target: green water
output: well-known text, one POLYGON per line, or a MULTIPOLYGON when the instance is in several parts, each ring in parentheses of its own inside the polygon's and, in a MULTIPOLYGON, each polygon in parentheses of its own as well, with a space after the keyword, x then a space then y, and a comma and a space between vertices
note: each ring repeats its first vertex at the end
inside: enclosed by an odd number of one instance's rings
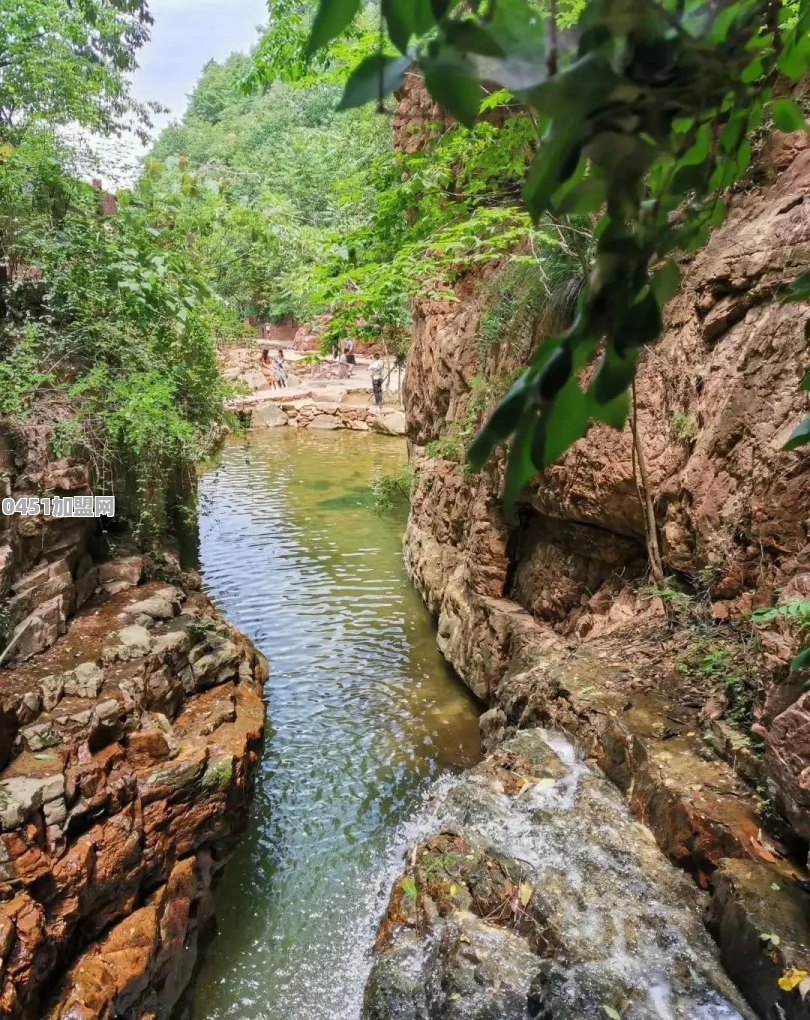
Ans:
POLYGON ((251 823, 243 844, 229 865, 218 893, 219 929, 198 982, 195 1020, 358 1020, 367 955, 389 880, 398 870, 412 815, 442 775, 472 763, 479 756, 477 707, 438 655, 432 621, 405 576, 400 549, 405 513, 376 515, 369 493, 372 480, 405 465, 404 444, 392 438, 349 432, 323 434, 278 429, 252 433, 249 442, 228 442, 219 461, 201 480, 201 562, 206 588, 233 623, 251 636, 273 665, 266 692, 272 729, 261 765, 251 823))

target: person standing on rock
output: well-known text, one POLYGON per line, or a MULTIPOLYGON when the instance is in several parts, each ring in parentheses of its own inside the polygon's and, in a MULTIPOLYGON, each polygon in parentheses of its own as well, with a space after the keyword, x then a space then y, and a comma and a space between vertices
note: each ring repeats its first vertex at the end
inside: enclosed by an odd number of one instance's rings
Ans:
POLYGON ((262 350, 260 361, 260 369, 265 379, 269 384, 271 388, 276 388, 277 377, 275 369, 275 359, 270 360, 268 347, 262 350))
POLYGON ((282 348, 278 348, 277 353, 273 360, 273 369, 277 383, 280 388, 285 388, 287 385, 287 370, 283 350, 282 348))
POLYGON ((376 406, 379 407, 382 405, 382 394, 384 365, 378 353, 370 364, 370 372, 373 394, 376 406))

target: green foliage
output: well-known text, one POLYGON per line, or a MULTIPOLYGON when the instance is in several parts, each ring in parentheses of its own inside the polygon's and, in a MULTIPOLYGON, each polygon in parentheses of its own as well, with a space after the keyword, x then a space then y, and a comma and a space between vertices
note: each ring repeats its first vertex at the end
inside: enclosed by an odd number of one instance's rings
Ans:
POLYGON ((121 196, 117 215, 103 215, 98 192, 72 175, 72 152, 43 129, 31 129, 0 159, 0 261, 8 267, 0 288, 0 413, 23 420, 37 408, 38 417, 56 421, 52 443, 56 456, 82 444, 89 452, 102 485, 132 476, 139 501, 134 511, 145 539, 161 529, 169 478, 176 464, 198 456, 211 429, 221 420, 223 391, 214 354, 213 333, 225 328, 227 318, 188 254, 186 233, 148 191, 121 196), (68 425, 71 407, 76 421, 68 425))
MULTIPOLYGON (((518 257, 510 259, 493 277, 486 296, 492 303, 481 318, 476 341, 478 352, 485 359, 504 343, 520 358, 527 358, 535 349, 537 336, 543 338, 570 321, 583 280, 581 263, 566 244, 571 235, 571 230, 561 229, 556 244, 552 242, 535 249, 532 258, 518 257)), ((589 235, 581 228, 576 228, 580 239, 588 245, 589 235)))
POLYGON ((686 412, 676 412, 672 417, 671 425, 673 434, 678 441, 689 442, 695 439, 699 433, 699 429, 697 420, 693 414, 686 412))
POLYGON ((313 273, 313 287, 321 304, 334 312, 327 344, 346 335, 373 341, 381 339, 392 353, 404 353, 407 347, 412 301, 423 298, 456 299, 451 287, 470 270, 504 262, 525 265, 525 275, 543 283, 554 275, 553 265, 565 263, 568 276, 577 275, 568 252, 569 229, 559 231, 548 223, 534 228, 519 204, 519 181, 531 155, 531 119, 516 112, 501 130, 486 122, 469 129, 457 125, 436 131, 432 143, 413 153, 386 153, 364 171, 364 181, 372 186, 376 198, 369 223, 334 242, 331 255, 313 273))
POLYGON ((459 463, 463 462, 464 458, 464 451, 461 443, 457 438, 451 437, 445 437, 429 442, 426 447, 425 453, 428 458, 452 461, 459 463))
POLYGON ((378 513, 385 513, 399 507, 406 506, 410 501, 414 480, 414 473, 412 468, 406 466, 396 472, 389 474, 384 474, 375 480, 372 487, 373 497, 373 508, 378 513))
MULTIPOLYGON (((756 611, 751 616, 752 622, 757 625, 783 620, 795 626, 803 634, 810 630, 810 600, 798 599, 790 599, 770 608, 756 611)), ((802 646, 791 662, 791 671, 795 672, 810 669, 810 644, 806 639, 802 641, 802 646)), ((805 687, 810 688, 809 680, 805 687)))
MULTIPOLYGON (((767 0, 742 0, 718 6, 662 0, 643 0, 630 8, 620 0, 587 0, 566 11, 577 32, 564 36, 556 9, 527 0, 471 6, 457 2, 428 5, 392 0, 381 8, 391 45, 421 69, 429 91, 458 121, 473 127, 486 81, 511 91, 524 104, 537 131, 536 153, 525 176, 523 195, 532 220, 585 214, 596 216, 595 249, 573 324, 539 349, 523 378, 511 389, 469 450, 472 465, 482 466, 495 447, 513 437, 505 486, 506 505, 511 505, 528 479, 561 456, 596 421, 622 428, 629 409, 628 395, 642 349, 657 340, 662 330, 662 307, 679 283, 674 253, 698 249, 726 215, 722 194, 746 173, 751 159, 751 136, 768 112, 784 128, 804 125, 800 110, 787 100, 774 100, 773 83, 777 73, 797 82, 810 66, 810 11, 806 0, 780 7, 767 0), (582 373, 598 358, 596 372, 582 373)), ((325 46, 353 20, 358 6, 354 0, 321 0, 309 47, 325 46)), ((385 87, 396 87, 396 75, 369 75, 362 61, 346 83, 344 106, 378 98, 385 87)), ((803 423, 788 443, 790 449, 810 439, 810 427, 803 423)))
POLYGON ((80 423, 73 417, 59 420, 53 426, 50 442, 53 456, 57 459, 72 456, 83 443, 83 436, 80 423))
POLYGON ((694 642, 678 661, 679 671, 699 681, 704 680, 725 693, 728 703, 725 713, 726 718, 735 725, 750 725, 756 694, 749 675, 738 661, 739 655, 734 656, 729 649, 702 638, 694 642))
MULTIPOLYGON (((325 308, 311 279, 322 261, 329 260, 342 238, 368 223, 375 198, 373 188, 363 177, 369 163, 390 146, 390 126, 370 110, 335 113, 340 87, 313 80, 297 80, 294 86, 275 77, 261 94, 245 94, 244 82, 254 64, 248 57, 236 53, 222 64, 208 63, 198 81, 181 124, 166 128, 153 149, 143 183, 195 240, 194 253, 210 286, 243 315, 270 321, 307 318, 325 308)), ((277 25, 287 25, 276 11, 277 25)))
POLYGON ((120 133, 126 117, 142 124, 148 120, 148 108, 132 99, 129 75, 136 67, 136 54, 148 39, 151 21, 145 0, 82 0, 81 4, 66 0, 16 0, 3 3, 0 29, 0 133, 15 137, 36 122, 64 125, 78 123, 102 133, 120 133))
POLYGON ((51 372, 43 370, 37 343, 37 336, 35 328, 29 325, 23 332, 19 342, 15 345, 6 359, 0 362, 0 416, 18 420, 24 420, 31 405, 36 396, 44 387, 53 382, 53 376, 51 372))
POLYGON ((693 597, 670 583, 662 585, 644 585, 639 590, 640 596, 645 599, 659 598, 668 606, 678 610, 688 608, 692 602, 693 597))

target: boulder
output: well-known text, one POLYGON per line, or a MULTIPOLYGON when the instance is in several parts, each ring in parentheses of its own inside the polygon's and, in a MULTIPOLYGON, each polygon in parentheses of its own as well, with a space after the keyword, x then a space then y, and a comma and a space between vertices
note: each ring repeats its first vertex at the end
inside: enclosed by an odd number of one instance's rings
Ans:
POLYGON ((382 413, 371 421, 371 429, 376 432, 394 436, 405 436, 406 432, 406 421, 404 411, 392 411, 394 412, 382 413))
POLYGON ((114 642, 105 646, 102 652, 102 659, 105 664, 119 660, 123 661, 147 655, 152 647, 152 640, 147 629, 140 624, 133 624, 113 633, 114 642))
POLYGON ((312 429, 325 430, 333 430, 340 429, 342 425, 338 418, 333 414, 320 413, 315 415, 309 423, 307 427, 312 429))
POLYGON ((65 630, 66 618, 63 597, 59 595, 49 601, 39 605, 36 611, 22 620, 14 630, 9 644, 8 661, 22 661, 42 652, 49 648, 65 630))
POLYGON ((702 1016, 738 1020, 754 1020, 754 1015, 723 970, 716 948, 701 922, 702 896, 690 881, 664 859, 648 830, 633 820, 618 791, 602 776, 585 767, 565 739, 536 729, 519 732, 453 786, 435 808, 433 832, 409 853, 407 872, 395 885, 377 940, 376 956, 366 991, 363 1020, 602 1020, 616 1015, 634 1020, 690 1020, 702 1016))
POLYGON ((127 587, 133 587, 139 584, 143 573, 143 557, 139 555, 123 557, 99 565, 99 581, 106 589, 112 584, 119 585, 118 590, 122 590, 127 587))
POLYGON ((288 416, 280 407, 275 404, 270 403, 256 408, 252 411, 251 420, 251 427, 265 427, 269 428, 286 426, 288 423, 288 416))
POLYGON ((774 719, 766 739, 766 772, 769 791, 799 834, 806 840, 810 839, 810 690, 774 719))

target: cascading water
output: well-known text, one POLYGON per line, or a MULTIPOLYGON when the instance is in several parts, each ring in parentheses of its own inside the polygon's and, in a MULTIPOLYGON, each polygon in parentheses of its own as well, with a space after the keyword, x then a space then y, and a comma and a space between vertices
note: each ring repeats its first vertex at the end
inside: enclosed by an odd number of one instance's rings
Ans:
POLYGON ((519 733, 454 784, 435 807, 431 838, 414 852, 408 874, 398 885, 415 896, 410 910, 399 904, 389 915, 393 936, 376 961, 369 986, 366 1020, 597 1020, 749 1020, 754 1016, 720 966, 717 951, 701 921, 702 898, 694 885, 664 859, 648 830, 632 818, 616 787, 582 763, 563 736, 530 729, 519 733))

